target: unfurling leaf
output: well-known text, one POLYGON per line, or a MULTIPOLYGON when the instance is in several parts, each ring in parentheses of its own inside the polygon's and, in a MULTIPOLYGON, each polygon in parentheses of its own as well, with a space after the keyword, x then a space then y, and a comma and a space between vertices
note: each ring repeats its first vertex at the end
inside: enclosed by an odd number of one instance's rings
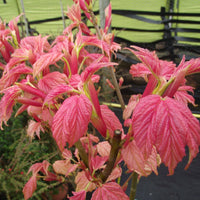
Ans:
POLYGON ((40 163, 36 163, 31 166, 28 172, 29 174, 32 170, 33 176, 36 176, 39 171, 43 171, 45 175, 46 174, 47 176, 48 172, 48 168, 50 164, 48 161, 44 160, 44 161, 40 163))
POLYGON ((44 134, 44 130, 41 124, 41 122, 36 122, 32 120, 30 120, 28 125, 27 134, 31 139, 31 140, 33 139, 35 134, 34 134, 35 132, 37 136, 40 140, 40 132, 41 130, 44 134))
POLYGON ((115 200, 129 200, 129 198, 124 192, 122 189, 117 183, 113 182, 109 182, 104 184, 100 187, 95 190, 92 196, 92 199, 90 200, 112 200, 110 199, 115 200))
POLYGON ((52 128, 53 132, 53 136, 57 143, 62 152, 66 144, 66 142, 71 146, 76 142, 86 133, 90 119, 92 112, 92 106, 88 98, 84 95, 79 95, 81 96, 73 96, 66 99, 59 109, 54 117, 52 128))
POLYGON ((189 92, 194 93, 193 89, 194 91, 194 88, 193 87, 184 85, 185 86, 180 86, 179 88, 174 95, 174 97, 177 101, 181 102, 187 106, 189 102, 190 103, 194 106, 196 106, 195 104, 195 100, 193 96, 188 93, 189 92))

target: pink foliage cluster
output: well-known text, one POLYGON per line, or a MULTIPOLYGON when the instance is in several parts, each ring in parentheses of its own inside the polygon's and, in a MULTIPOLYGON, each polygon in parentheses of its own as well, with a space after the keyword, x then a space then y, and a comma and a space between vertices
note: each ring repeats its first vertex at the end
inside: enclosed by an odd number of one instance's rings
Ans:
MULTIPOLYGON (((162 162, 168 167, 170 176, 174 173, 175 168, 185 155, 185 146, 189 147, 189 159, 187 168, 199 151, 200 139, 200 128, 198 120, 194 117, 188 107, 188 103, 195 104, 194 99, 187 91, 193 92, 193 88, 186 85, 185 76, 200 72, 200 58, 188 61, 182 60, 178 68, 171 62, 159 60, 155 53, 135 46, 129 50, 142 62, 131 66, 130 73, 133 77, 142 77, 148 82, 144 94, 133 95, 123 113, 124 125, 129 127, 128 133, 123 132, 122 124, 113 112, 107 106, 99 104, 98 91, 94 84, 99 82, 100 77, 94 73, 104 67, 115 67, 116 63, 111 62, 111 55, 121 48, 113 40, 113 34, 107 32, 111 22, 111 5, 106 10, 106 20, 104 29, 100 30, 101 36, 90 31, 86 24, 81 21, 81 9, 92 23, 94 23, 91 14, 92 0, 74 0, 74 4, 68 11, 67 15, 72 20, 72 24, 65 29, 62 35, 56 37, 52 44, 48 42, 48 37, 32 36, 20 39, 17 23, 18 17, 9 23, 9 28, 1 21, 0 26, 0 52, 4 60, 0 65, 2 76, 0 80, 0 92, 3 96, 0 101, 0 127, 8 121, 13 111, 13 106, 17 103, 22 104, 15 115, 27 111, 32 118, 28 126, 27 132, 32 140, 36 134, 40 138, 40 133, 50 130, 62 154, 63 159, 52 164, 54 172, 47 171, 50 164, 46 161, 34 164, 30 169, 28 173, 32 172, 32 176, 23 189, 25 199, 29 199, 36 189, 38 179, 42 173, 45 181, 61 181, 76 171, 76 190, 71 200, 86 199, 86 192, 93 191, 92 200, 107 199, 119 200, 124 199, 129 199, 120 185, 114 181, 121 176, 122 169, 120 163, 124 161, 130 172, 135 172, 142 176, 148 176, 152 171, 157 174, 157 168, 162 162), (118 155, 112 171, 104 182, 97 173, 104 170, 109 160, 115 129, 122 132, 118 155), (100 141, 98 137, 87 131, 90 123, 103 137, 106 141, 100 141), (78 146, 80 143, 87 155, 87 162, 82 159, 78 146), (88 52, 88 46, 97 47, 101 50, 100 53, 88 52), (74 154, 68 149, 73 146, 77 147, 74 154), (77 28, 77 32, 73 34, 73 28, 77 28)), ((123 80, 119 80, 121 86, 123 80)))

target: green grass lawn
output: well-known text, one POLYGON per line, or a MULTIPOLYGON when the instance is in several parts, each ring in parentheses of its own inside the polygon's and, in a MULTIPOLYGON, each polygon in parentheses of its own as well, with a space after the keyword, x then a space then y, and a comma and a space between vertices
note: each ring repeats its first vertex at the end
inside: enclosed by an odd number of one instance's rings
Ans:
MULTIPOLYGON (((162 33, 133 32, 126 31, 126 28, 135 28, 155 30, 162 29, 163 25, 152 24, 143 22, 136 20, 117 15, 113 15, 112 18, 113 19, 112 24, 113 27, 123 27, 123 30, 119 31, 115 31, 116 35, 132 41, 139 42, 149 42, 157 40, 162 38, 162 33)), ((25 14, 29 21, 33 21, 58 17, 61 17, 61 13, 60 0, 24 0, 25 14)), ((151 11, 155 11, 159 12, 161 7, 166 5, 166 0, 111 0, 113 10, 114 9, 130 10, 151 11)), ((49 35, 56 35, 60 34, 63 30, 63 23, 61 19, 60 21, 56 21, 38 24, 31 25, 31 27, 36 29, 40 33, 43 35, 51 34, 49 35)), ((19 14, 17 7, 16 1, 20 4, 20 0, 11 0, 7 0, 7 4, 3 4, 3 1, 0 1, 0 14, 1 18, 6 20, 7 22, 19 14)), ((197 0, 180 0, 179 12, 193 12, 200 13, 200 4, 197 3, 197 0)), ((72 5, 72 0, 62 0, 62 2, 65 12, 68 6, 72 5)), ((190 37, 194 36, 200 38, 200 33, 196 34, 188 33, 182 33, 179 35, 190 37)), ((155 20, 160 20, 160 17, 152 16, 145 16, 155 20)), ((178 27, 185 28, 190 27, 191 25, 186 25, 182 24, 178 27)), ((98 0, 95 3, 95 10, 98 10, 98 0)), ((193 25, 192 24, 192 28, 199 28, 198 25, 193 25)), ((66 24, 67 26, 70 22, 66 20, 66 24)), ((200 19, 192 18, 195 20, 200 21, 200 19)))

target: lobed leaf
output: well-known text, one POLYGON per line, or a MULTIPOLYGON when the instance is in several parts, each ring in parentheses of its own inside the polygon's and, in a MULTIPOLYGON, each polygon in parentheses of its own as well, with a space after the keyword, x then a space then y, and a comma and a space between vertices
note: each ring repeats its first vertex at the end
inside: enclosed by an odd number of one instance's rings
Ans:
POLYGON ((135 171, 141 175, 146 176, 147 176, 147 174, 145 170, 145 162, 144 157, 141 151, 138 147, 135 141, 136 140, 131 140, 133 141, 129 142, 127 146, 122 149, 122 155, 123 159, 125 162, 129 170, 134 171, 135 171))
POLYGON ((67 80, 67 76, 65 74, 58 72, 54 71, 56 72, 52 72, 46 75, 41 79, 39 80, 38 84, 38 88, 44 92, 47 93, 51 90, 57 86, 66 84, 67 80))
POLYGON ((149 157, 152 150, 154 144, 160 156, 163 163, 168 167, 169 173, 171 175, 173 174, 175 168, 185 155, 185 146, 188 145, 190 153, 190 157, 188 162, 188 166, 189 165, 198 152, 198 147, 200 144, 200 128, 198 120, 194 117, 189 109, 181 103, 171 98, 167 97, 163 98, 157 95, 150 95, 141 99, 137 105, 135 109, 133 114, 132 121, 133 135, 136 142, 137 146, 141 149, 145 159, 149 157))
POLYGON ((86 133, 91 116, 92 112, 92 106, 89 100, 86 96, 82 94, 83 95, 77 96, 72 96, 66 99, 59 109, 54 117, 52 126, 53 136, 62 152, 66 144, 67 141, 70 147, 76 142, 86 133))
POLYGON ((129 200, 129 198, 124 192, 122 189, 117 183, 113 182, 108 182, 110 183, 106 183, 96 189, 93 194, 91 200, 122 200, 122 199, 125 200, 129 200))
POLYGON ((86 191, 82 191, 78 192, 72 192, 73 194, 73 196, 68 198, 70 199, 68 200, 85 200, 86 196, 86 191))
POLYGON ((93 183, 90 181, 88 176, 86 176, 87 171, 86 170, 84 171, 78 172, 78 173, 75 179, 76 187, 76 192, 81 192, 79 191, 86 190, 92 192, 96 187, 95 183, 93 183))

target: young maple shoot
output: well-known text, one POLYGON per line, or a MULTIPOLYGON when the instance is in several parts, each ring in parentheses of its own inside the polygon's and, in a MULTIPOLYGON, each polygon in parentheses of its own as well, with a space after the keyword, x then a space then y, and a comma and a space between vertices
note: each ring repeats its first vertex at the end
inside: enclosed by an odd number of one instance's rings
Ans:
MULTIPOLYGON (((5 23, 0 22, 0 52, 4 60, 0 64, 2 75, 0 82, 0 92, 3 96, 0 101, 0 127, 7 123, 13 111, 13 106, 17 103, 22 104, 16 113, 17 116, 26 110, 32 119, 28 124, 27 133, 30 138, 34 140, 35 134, 39 139, 41 134, 50 133, 54 139, 60 155, 60 159, 51 164, 45 160, 40 163, 36 163, 31 166, 28 172, 33 174, 24 187, 23 191, 25 200, 30 199, 37 188, 37 181, 41 178, 46 181, 57 181, 61 183, 70 176, 75 176, 75 190, 69 199, 73 200, 80 199, 85 200, 87 192, 93 192, 91 200, 114 200, 129 199, 125 191, 128 180, 132 177, 133 181, 130 198, 134 199, 137 182, 141 176, 148 176, 153 172, 158 175, 157 167, 162 163, 168 167, 169 175, 173 175, 175 168, 185 155, 185 146, 189 147, 189 158, 186 170, 199 151, 200 139, 200 128, 198 120, 194 117, 188 107, 188 103, 195 104, 194 98, 187 92, 193 92, 193 88, 187 85, 185 76, 200 72, 200 58, 185 61, 184 56, 178 67, 172 62, 160 60, 154 52, 133 45, 129 50, 142 62, 131 66, 130 73, 133 77, 143 77, 147 84, 143 94, 132 95, 126 108, 123 112, 124 125, 128 127, 128 132, 124 133, 121 123, 113 111, 105 105, 100 105, 98 97, 98 90, 95 85, 99 83, 100 76, 94 73, 104 67, 114 68, 117 63, 111 62, 112 54, 121 49, 120 45, 114 42, 114 33, 108 33, 108 28, 111 23, 111 5, 106 9, 105 28, 100 30, 96 18, 92 10, 93 0, 74 0, 74 4, 68 10, 67 14, 72 23, 50 44, 47 36, 31 36, 21 39, 17 25, 18 17, 9 23, 7 29, 5 23), (122 187, 115 181, 122 176, 121 164, 123 160, 131 174, 122 187), (81 12, 85 13, 86 17, 93 23, 97 33, 93 33, 81 19, 81 12), (88 48, 96 46, 100 51, 91 53, 88 48), (93 126, 93 131, 89 130, 89 126, 93 126), (51 165, 53 170, 49 170, 51 165)), ((118 91, 124 79, 120 79, 118 84, 111 85, 118 91)))

